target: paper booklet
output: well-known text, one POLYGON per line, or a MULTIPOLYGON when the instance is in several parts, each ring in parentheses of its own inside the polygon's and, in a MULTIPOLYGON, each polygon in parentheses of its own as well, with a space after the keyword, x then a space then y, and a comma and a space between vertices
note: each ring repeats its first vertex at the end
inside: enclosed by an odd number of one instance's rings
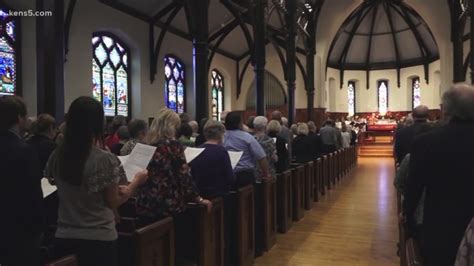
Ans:
POLYGON ((184 151, 185 156, 187 164, 188 163, 189 163, 193 160, 203 152, 205 148, 197 148, 187 147, 184 151))
POLYGON ((228 151, 229 156, 231 161, 232 169, 236 169, 235 168, 240 160, 243 154, 243 151, 237 151, 239 152, 233 151, 228 151))
POLYGON ((41 181, 41 186, 43 194, 43 198, 45 198, 52 194, 53 193, 57 190, 57 187, 53 185, 50 184, 47 178, 42 178, 41 181))
POLYGON ((121 162, 126 174, 128 182, 130 182, 134 179, 135 174, 146 169, 154 154, 155 153, 156 147, 139 143, 138 142, 130 154, 131 155, 123 156, 117 156, 121 162))

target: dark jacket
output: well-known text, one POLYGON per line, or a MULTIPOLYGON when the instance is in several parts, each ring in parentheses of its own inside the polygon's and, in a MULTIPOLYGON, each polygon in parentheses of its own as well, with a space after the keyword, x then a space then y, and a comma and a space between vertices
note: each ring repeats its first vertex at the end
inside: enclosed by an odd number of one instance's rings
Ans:
POLYGON ((277 173, 281 173, 289 169, 289 162, 288 157, 289 159, 289 153, 287 147, 287 142, 284 138, 279 135, 272 133, 268 135, 272 138, 276 139, 276 148, 277 152, 278 160, 275 164, 275 169, 277 173))
POLYGON ((410 153, 412 146, 413 141, 416 135, 426 132, 432 129, 432 125, 428 124, 427 122, 423 122, 417 121, 414 125, 398 129, 395 135, 395 140, 394 149, 397 163, 401 163, 406 154, 410 153))
MULTIPOLYGON (((0 132, 0 183, 0 217, 0 264, 4 255, 14 256, 14 254, 1 254, 10 247, 30 245, 33 240, 38 238, 42 231, 44 224, 42 202, 43 198, 42 194, 41 183, 42 173, 41 175, 40 165, 37 154, 33 148, 27 144, 12 132, 0 132)), ((22 254, 22 256, 28 256, 31 254, 22 254)))
POLYGON ((426 191, 426 197, 424 203, 424 218, 421 237, 423 251, 427 265, 453 265, 457 251, 467 226, 474 214, 474 123, 470 123, 458 121, 453 121, 446 126, 434 129, 430 132, 416 137, 411 151, 409 176, 406 189, 404 207, 409 225, 414 225, 414 214, 419 200, 424 190, 426 191))
POLYGON ((33 147, 36 151, 39 157, 41 170, 43 171, 49 158, 51 154, 55 149, 57 145, 54 141, 44 136, 40 135, 34 135, 29 140, 28 138, 27 143, 33 147))
POLYGON ((313 155, 313 159, 315 159, 319 157, 323 152, 322 143, 320 135, 313 132, 309 132, 308 136, 311 140, 311 144, 312 144, 311 148, 313 155))
POLYGON ((309 136, 303 135, 299 135, 293 140, 292 145, 292 151, 293 159, 298 163, 305 163, 313 160, 314 158, 313 143, 313 139, 309 136))

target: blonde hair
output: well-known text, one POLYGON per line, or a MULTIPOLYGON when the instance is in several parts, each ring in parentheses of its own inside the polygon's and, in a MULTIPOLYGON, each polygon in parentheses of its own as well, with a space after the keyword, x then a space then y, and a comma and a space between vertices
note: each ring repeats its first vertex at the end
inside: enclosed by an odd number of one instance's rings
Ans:
POLYGON ((181 124, 180 116, 170 109, 166 108, 161 108, 158 112, 157 116, 154 119, 149 130, 148 134, 146 139, 148 144, 155 144, 161 140, 167 140, 176 138, 176 133, 181 124))
POLYGON ((275 120, 272 120, 268 123, 267 128, 267 132, 270 133, 274 132, 276 133, 280 133, 281 129, 281 126, 279 121, 275 120))
POLYGON ((308 126, 306 123, 300 123, 299 125, 298 123, 297 130, 297 134, 300 135, 308 135, 309 131, 308 126))

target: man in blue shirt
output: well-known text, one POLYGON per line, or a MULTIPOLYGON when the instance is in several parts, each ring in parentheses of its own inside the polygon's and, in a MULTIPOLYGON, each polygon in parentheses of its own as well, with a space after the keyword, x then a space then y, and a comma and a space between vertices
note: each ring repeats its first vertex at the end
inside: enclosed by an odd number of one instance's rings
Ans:
POLYGON ((271 178, 268 168, 268 163, 266 158, 266 154, 261 146, 252 135, 242 130, 242 118, 238 112, 231 112, 226 116, 225 125, 227 130, 224 137, 224 147, 229 151, 242 151, 243 155, 234 170, 236 177, 236 187, 242 187, 249 184, 253 184, 255 181, 254 168, 258 165, 261 169, 263 175, 262 178, 271 178))

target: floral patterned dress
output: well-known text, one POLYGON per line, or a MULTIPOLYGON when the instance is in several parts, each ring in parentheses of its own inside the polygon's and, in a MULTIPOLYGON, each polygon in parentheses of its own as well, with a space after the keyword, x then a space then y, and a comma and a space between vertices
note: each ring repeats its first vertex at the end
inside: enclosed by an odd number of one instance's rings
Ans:
POLYGON ((466 231, 465 237, 464 237, 458 252, 456 261, 455 266, 473 266, 474 264, 474 219, 472 219, 466 231))
POLYGON ((155 221, 167 216, 174 216, 184 211, 186 203, 192 201, 199 196, 198 190, 191 176, 184 154, 184 149, 179 141, 171 140, 162 140, 155 144, 157 148, 154 155, 147 168, 149 177, 146 183, 140 187, 137 193, 137 200, 136 204, 138 217, 144 222, 149 223, 155 221))

